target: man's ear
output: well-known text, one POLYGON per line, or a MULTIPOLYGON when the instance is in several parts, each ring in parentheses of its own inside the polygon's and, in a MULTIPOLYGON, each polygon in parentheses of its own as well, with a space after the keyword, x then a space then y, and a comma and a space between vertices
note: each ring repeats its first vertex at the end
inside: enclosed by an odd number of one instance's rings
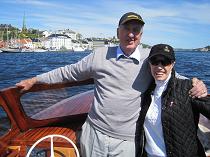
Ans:
POLYGON ((117 37, 119 40, 119 28, 117 28, 117 37))

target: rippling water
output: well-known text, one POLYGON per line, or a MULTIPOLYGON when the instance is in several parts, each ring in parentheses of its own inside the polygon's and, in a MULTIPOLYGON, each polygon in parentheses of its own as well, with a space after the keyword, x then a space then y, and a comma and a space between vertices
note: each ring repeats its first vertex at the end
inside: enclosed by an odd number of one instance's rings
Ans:
POLYGON ((181 74, 190 78, 197 77, 202 80, 204 81, 208 88, 208 93, 210 93, 210 53, 198 52, 176 52, 176 70, 181 74))
POLYGON ((0 89, 11 86, 23 79, 25 79, 41 73, 46 72, 55 68, 69 64, 74 63, 88 54, 89 53, 80 53, 50 52, 47 52, 43 53, 13 53, 15 54, 9 53, 0 53, 0 89))
MULTIPOLYGON (((9 53, 0 53, 0 89, 11 86, 23 79, 25 79, 41 73, 46 72, 55 68, 69 64, 74 63, 79 60, 90 53, 79 53, 57 52, 46 52, 44 53, 17 53, 13 54, 9 53)), ((190 78, 197 77, 201 79, 205 82, 210 90, 210 53, 194 52, 176 52, 176 59, 177 57, 176 66, 176 70, 181 74, 190 78)))

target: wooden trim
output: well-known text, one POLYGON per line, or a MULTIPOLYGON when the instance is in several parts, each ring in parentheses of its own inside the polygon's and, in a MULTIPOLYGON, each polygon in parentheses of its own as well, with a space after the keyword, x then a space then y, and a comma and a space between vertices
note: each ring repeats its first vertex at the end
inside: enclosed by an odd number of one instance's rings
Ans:
MULTIPOLYGON (((78 142, 76 136, 76 130, 77 130, 81 127, 81 123, 80 125, 75 125, 73 129, 61 127, 48 127, 40 128, 29 130, 21 134, 20 134, 11 140, 13 141, 10 142, 10 146, 19 146, 21 142, 22 146, 23 145, 31 146, 37 141, 43 137, 49 135, 56 134, 65 136, 72 140, 75 144, 76 143, 78 142)), ((66 140, 59 138, 54 138, 54 146, 61 147, 67 147, 71 148, 73 146, 66 141, 66 140)), ((47 139, 39 144, 38 147, 40 147, 44 148, 49 147, 50 139, 47 139)))
POLYGON ((77 86, 93 84, 94 83, 93 79, 89 79, 87 80, 75 82, 62 83, 54 84, 35 84, 30 90, 23 92, 21 92, 21 89, 16 87, 12 87, 4 89, 1 92, 0 90, 0 94, 4 100, 6 105, 7 106, 9 110, 9 114, 13 116, 14 121, 15 121, 17 126, 19 127, 21 131, 25 131, 31 128, 32 127, 38 127, 52 124, 65 119, 71 119, 71 121, 82 120, 82 121, 86 118, 86 114, 83 114, 73 115, 69 117, 55 118, 48 120, 46 120, 38 121, 31 118, 26 115, 20 101, 20 98, 23 94, 31 92, 35 92, 53 89, 57 89, 60 88, 77 86))

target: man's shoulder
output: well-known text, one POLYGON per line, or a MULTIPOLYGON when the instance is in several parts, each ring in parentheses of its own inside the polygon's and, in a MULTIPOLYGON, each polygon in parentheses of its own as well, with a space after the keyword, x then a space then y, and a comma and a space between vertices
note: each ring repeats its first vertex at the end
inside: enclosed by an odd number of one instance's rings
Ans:
POLYGON ((117 47, 119 46, 112 47, 108 47, 105 46, 101 47, 95 48, 94 52, 99 52, 97 53, 102 52, 109 52, 107 51, 112 52, 116 52, 117 51, 117 47))
POLYGON ((150 50, 149 48, 144 48, 140 46, 139 45, 138 49, 142 57, 143 58, 147 58, 149 56, 150 50))
POLYGON ((110 56, 115 57, 116 57, 117 51, 117 46, 115 47, 100 47, 95 49, 94 52, 95 54, 94 55, 99 57, 100 56, 101 57, 103 56, 106 57, 104 56, 109 57, 107 56, 112 57, 110 56))

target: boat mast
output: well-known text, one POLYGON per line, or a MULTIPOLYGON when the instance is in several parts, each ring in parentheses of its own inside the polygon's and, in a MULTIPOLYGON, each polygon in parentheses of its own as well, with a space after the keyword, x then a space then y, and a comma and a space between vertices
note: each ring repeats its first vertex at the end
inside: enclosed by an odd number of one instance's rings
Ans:
POLYGON ((9 43, 8 32, 8 25, 6 25, 7 38, 6 39, 6 47, 7 49, 9 44, 7 43, 9 43))
POLYGON ((27 30, 25 20, 25 10, 24 12, 23 21, 22 31, 24 34, 27 30))

